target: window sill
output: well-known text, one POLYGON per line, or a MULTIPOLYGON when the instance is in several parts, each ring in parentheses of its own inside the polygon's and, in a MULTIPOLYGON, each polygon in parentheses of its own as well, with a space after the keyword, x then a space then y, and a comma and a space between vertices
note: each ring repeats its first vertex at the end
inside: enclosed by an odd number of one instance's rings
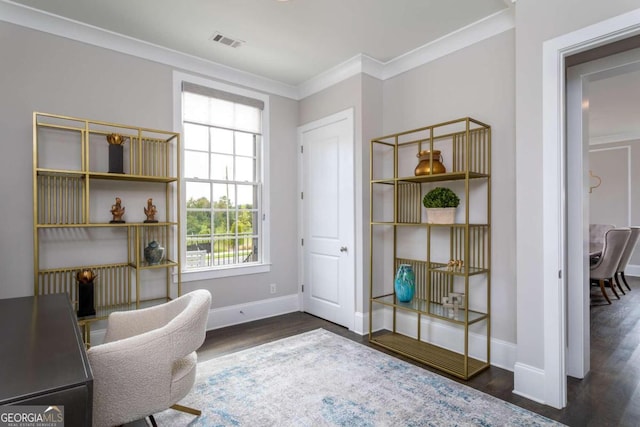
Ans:
POLYGON ((205 280, 228 277, 255 274, 270 272, 271 264, 266 263, 264 264, 260 264, 248 266, 234 266, 222 268, 185 271, 182 272, 182 282, 188 282, 205 280))

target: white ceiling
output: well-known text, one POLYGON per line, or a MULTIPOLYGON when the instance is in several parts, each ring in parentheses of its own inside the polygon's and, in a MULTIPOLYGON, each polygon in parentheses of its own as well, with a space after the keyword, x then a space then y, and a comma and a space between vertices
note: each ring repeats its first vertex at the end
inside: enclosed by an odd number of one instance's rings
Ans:
POLYGON ((291 85, 296 86, 362 53, 384 63, 480 20, 508 8, 510 0, 202 0, 14 0, 13 2, 211 61, 291 85), (245 41, 244 45, 236 49, 220 44, 214 43, 209 39, 216 32, 245 41))

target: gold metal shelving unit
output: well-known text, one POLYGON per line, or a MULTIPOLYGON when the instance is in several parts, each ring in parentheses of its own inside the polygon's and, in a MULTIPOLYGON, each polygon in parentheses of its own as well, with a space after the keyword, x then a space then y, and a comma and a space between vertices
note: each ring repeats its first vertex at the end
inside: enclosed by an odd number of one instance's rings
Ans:
POLYGON ((491 127, 481 122, 467 117, 373 139, 370 148, 370 214, 370 270, 369 341, 373 343, 463 379, 468 379, 490 366, 491 259, 491 127), (421 198, 434 186, 448 186, 457 192, 461 200, 457 222, 453 224, 427 224, 421 198), (395 272, 400 264, 411 264, 416 276, 416 292, 411 302, 398 302, 393 289, 395 272), (418 162, 416 154, 424 150, 441 150, 447 172, 414 177, 414 169, 418 162), (442 298, 454 292, 464 294, 464 306, 453 313, 442 305, 442 298), (463 267, 452 268, 448 266, 449 260, 463 260, 463 267), (390 325, 380 326, 385 313, 390 314, 390 325))
POLYGON ((33 208, 34 230, 34 295, 66 292, 76 307, 78 302, 78 285, 75 275, 80 270, 89 268, 97 274, 94 284, 95 316, 79 318, 85 341, 89 345, 91 323, 106 319, 112 311, 133 310, 165 302, 182 294, 180 261, 180 133, 44 113, 33 112, 33 208), (114 133, 127 137, 123 146, 123 173, 109 173, 108 168, 108 144, 106 136, 114 133), (130 196, 129 202, 125 201, 125 219, 134 219, 123 223, 112 223, 109 207, 121 191, 130 196), (144 261, 143 249, 153 239, 165 246, 165 256, 159 265, 149 265, 144 261), (158 223, 145 223, 143 208, 150 193, 161 197, 158 206, 158 223), (152 280, 145 276, 147 270, 155 275, 152 280), (158 282, 165 283, 158 290, 158 282))

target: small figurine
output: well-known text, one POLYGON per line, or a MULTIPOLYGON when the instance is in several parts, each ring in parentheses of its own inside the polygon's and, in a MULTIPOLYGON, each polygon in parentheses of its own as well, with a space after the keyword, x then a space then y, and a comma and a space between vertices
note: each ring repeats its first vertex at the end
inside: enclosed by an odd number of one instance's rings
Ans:
POLYGON ((447 270, 451 271, 454 270, 462 270, 464 266, 464 261, 462 260, 453 260, 453 259, 449 261, 447 265, 447 270))
POLYGON ((147 218, 144 222, 147 223, 156 223, 159 221, 154 218, 157 212, 156 206, 153 203, 152 198, 147 199, 147 206, 148 207, 144 208, 144 212, 147 218))
POLYGON ((125 208, 121 206, 121 198, 117 197, 115 198, 116 202, 112 207, 110 211, 113 216, 113 219, 109 222, 112 223, 125 223, 125 222, 122 218, 125 212, 125 208))

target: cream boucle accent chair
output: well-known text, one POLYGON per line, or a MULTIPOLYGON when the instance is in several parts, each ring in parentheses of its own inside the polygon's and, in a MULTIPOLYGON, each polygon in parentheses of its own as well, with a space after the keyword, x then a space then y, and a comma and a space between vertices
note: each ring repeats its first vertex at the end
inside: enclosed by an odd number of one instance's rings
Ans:
POLYGON ((147 417, 175 405, 175 409, 199 415, 199 411, 174 404, 187 395, 194 383, 197 359, 195 351, 204 341, 211 296, 208 290, 196 290, 161 305, 139 310, 112 313, 109 317, 104 343, 90 348, 88 355, 94 379, 93 386, 93 427, 111 427, 147 417))

